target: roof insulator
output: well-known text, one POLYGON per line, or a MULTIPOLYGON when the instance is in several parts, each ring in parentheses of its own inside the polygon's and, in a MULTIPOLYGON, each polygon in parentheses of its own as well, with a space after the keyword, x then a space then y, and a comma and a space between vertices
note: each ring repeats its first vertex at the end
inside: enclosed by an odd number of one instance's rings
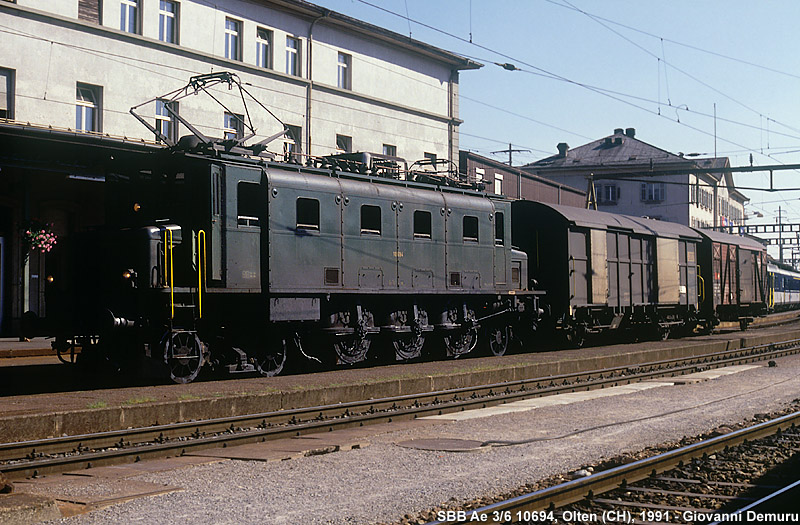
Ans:
POLYGON ((494 63, 497 65, 509 71, 511 71, 520 70, 515 65, 508 63, 494 63))

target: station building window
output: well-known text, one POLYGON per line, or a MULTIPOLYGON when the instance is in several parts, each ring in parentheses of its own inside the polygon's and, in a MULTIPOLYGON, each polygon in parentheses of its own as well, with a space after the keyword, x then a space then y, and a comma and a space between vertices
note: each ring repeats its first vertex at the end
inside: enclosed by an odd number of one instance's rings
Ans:
POLYGON ((0 118, 9 119, 14 119, 14 71, 10 69, 0 68, 0 118))
POLYGON ((244 130, 243 123, 244 125, 243 115, 226 112, 224 114, 224 138, 227 140, 235 140, 244 136, 244 130))
POLYGON ((336 134, 336 149, 337 153, 348 153, 352 152, 352 137, 343 135, 336 134))
POLYGON ((167 103, 174 113, 178 113, 178 102, 172 102, 162 99, 156 99, 156 128, 161 134, 174 141, 176 141, 178 136, 178 124, 177 120, 167 109, 167 103))
POLYGON ((286 42, 286 74, 294 76, 300 76, 301 69, 300 68, 300 39, 292 37, 287 37, 286 42))
POLYGON ((131 33, 140 34, 140 9, 139 0, 121 0, 120 7, 120 30, 131 33))
POLYGON ((273 46, 273 31, 259 27, 256 34, 256 64, 260 67, 269 69, 273 68, 272 50, 273 46))
POLYGON ((494 193, 498 195, 502 195, 503 193, 502 189, 503 183, 503 175, 499 173, 495 173, 494 178, 494 193))
POLYGON ((241 22, 230 18, 226 18, 225 25, 225 58, 240 61, 241 59, 241 30, 242 24, 241 22))
POLYGON ((352 57, 351 55, 339 52, 338 55, 338 61, 337 68, 338 72, 337 79, 337 87, 348 90, 352 89, 352 57))
POLYGON ((320 231, 320 205, 319 200, 315 199, 299 197, 296 203, 296 228, 300 230, 309 230, 320 231))
POLYGON ((381 235, 381 209, 379 206, 369 205, 361 205, 361 233, 366 234, 381 235))
POLYGON ((76 130, 86 132, 101 132, 101 88, 98 86, 94 86, 86 84, 78 83, 76 93, 76 130))
POLYGON ((292 160, 292 157, 301 152, 301 142, 302 128, 299 126, 287 125, 287 131, 284 137, 284 160, 288 162, 292 160))
POLYGON ((606 184, 604 185, 598 185, 598 192, 597 196, 600 203, 605 204, 616 204, 620 196, 620 189, 618 185, 612 184, 606 184))
POLYGON ((663 183, 641 183, 640 194, 642 202, 662 202, 665 198, 665 188, 663 183))
POLYGON ((167 0, 160 0, 159 13, 159 40, 165 42, 176 44, 178 43, 178 2, 167 0))

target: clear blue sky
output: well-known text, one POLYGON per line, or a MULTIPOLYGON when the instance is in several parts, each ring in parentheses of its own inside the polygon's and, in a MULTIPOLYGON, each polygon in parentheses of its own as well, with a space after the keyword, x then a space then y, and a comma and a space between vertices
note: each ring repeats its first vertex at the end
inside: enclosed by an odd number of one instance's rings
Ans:
MULTIPOLYGON (((485 67, 461 74, 461 147, 488 156, 510 144, 533 152, 514 155, 515 164, 529 162, 554 154, 559 141, 574 147, 611 134, 614 128, 635 127, 639 139, 672 152, 714 154, 714 103, 717 116, 717 156, 728 156, 733 166, 748 165, 751 152, 755 165, 800 163, 800 2, 793 0, 758 2, 740 0, 600 1, 576 0, 365 0, 457 36, 466 42, 382 11, 359 0, 313 0, 318 4, 405 35, 481 61, 485 67), (552 75, 617 93, 606 96, 557 78, 552 75), (506 71, 492 63, 512 63, 525 71, 506 71)), ((751 200, 747 212, 760 211, 766 218, 755 222, 775 222, 779 205, 785 210, 785 221, 800 222, 800 191, 771 193, 749 189, 768 187, 769 174, 736 175, 736 183, 751 200)), ((800 188, 800 171, 775 172, 775 187, 800 188)))

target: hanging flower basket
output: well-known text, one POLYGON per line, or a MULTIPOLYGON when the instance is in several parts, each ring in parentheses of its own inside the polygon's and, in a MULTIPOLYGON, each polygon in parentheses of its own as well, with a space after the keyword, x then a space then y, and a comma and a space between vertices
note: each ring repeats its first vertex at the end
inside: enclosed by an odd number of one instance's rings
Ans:
POLYGON ((23 240, 29 252, 38 250, 42 253, 50 252, 54 248, 57 243, 57 236, 52 230, 52 224, 40 223, 34 220, 22 232, 23 240))

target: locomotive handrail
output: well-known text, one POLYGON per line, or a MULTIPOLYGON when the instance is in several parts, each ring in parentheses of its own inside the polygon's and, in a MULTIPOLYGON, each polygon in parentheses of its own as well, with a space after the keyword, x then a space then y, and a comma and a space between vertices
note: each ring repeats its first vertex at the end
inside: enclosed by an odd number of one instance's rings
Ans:
POLYGON ((701 306, 704 303, 705 299, 705 292, 704 288, 705 284, 704 279, 700 274, 701 270, 699 264, 698 266, 698 270, 697 277, 700 282, 699 292, 699 298, 701 306))
POLYGON ((207 260, 206 247, 206 232, 203 230, 199 230, 197 235, 198 247, 197 260, 198 268, 198 318, 202 318, 202 298, 203 288, 206 282, 206 264, 207 260))
POLYGON ((173 237, 172 230, 165 228, 164 233, 164 238, 165 248, 164 252, 165 260, 165 280, 170 290, 171 319, 174 319, 175 306, 174 297, 174 276, 173 253, 173 237), (168 280, 167 277, 167 271, 168 275, 168 280))

